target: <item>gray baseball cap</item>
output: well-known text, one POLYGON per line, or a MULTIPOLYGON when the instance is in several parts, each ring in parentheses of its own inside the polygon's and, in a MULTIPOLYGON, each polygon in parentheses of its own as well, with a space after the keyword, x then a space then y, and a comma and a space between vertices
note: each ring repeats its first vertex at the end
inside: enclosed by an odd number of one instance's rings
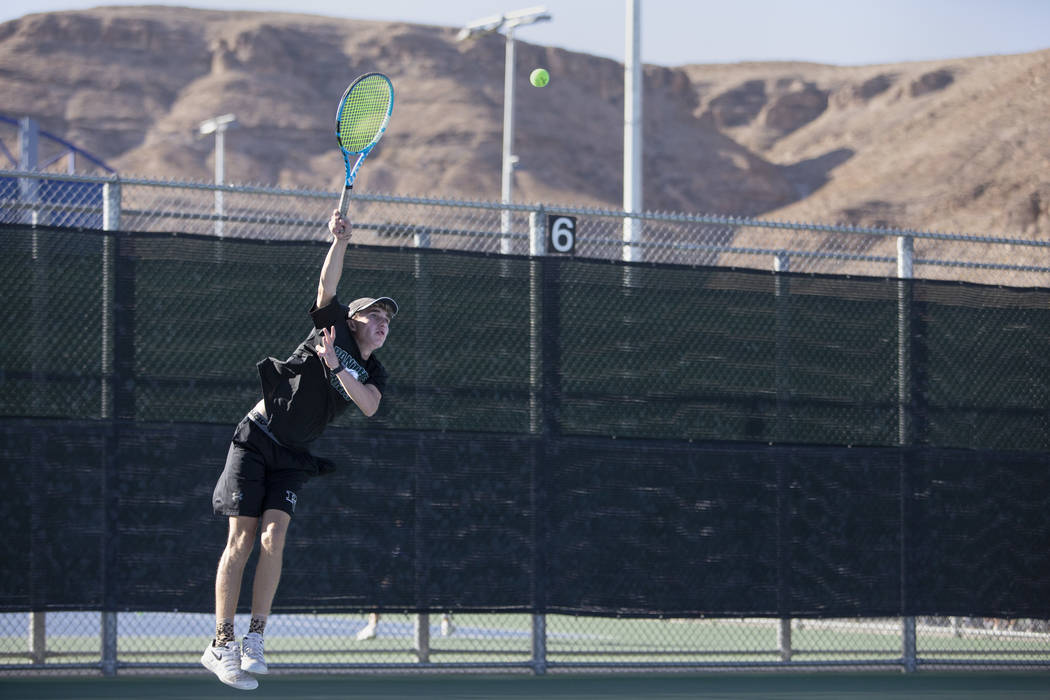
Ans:
POLYGON ((392 298, 383 296, 384 297, 372 298, 366 297, 357 299, 349 303, 346 307, 346 315, 348 319, 357 313, 380 302, 384 302, 391 306, 393 310, 391 317, 396 316, 398 309, 398 304, 392 298))

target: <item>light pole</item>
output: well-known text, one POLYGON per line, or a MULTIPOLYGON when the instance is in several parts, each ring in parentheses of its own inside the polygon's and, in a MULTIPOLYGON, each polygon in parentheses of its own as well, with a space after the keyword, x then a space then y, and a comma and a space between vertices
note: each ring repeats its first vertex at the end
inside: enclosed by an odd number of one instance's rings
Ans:
MULTIPOLYGON (((641 12, 639 0, 626 0, 626 20, 624 79, 625 91, 623 190, 623 206, 626 213, 641 213, 643 201, 642 195, 643 165, 643 127, 642 112, 643 90, 643 65, 641 60, 640 37, 641 12)), ((640 240, 641 220, 629 216, 624 219, 622 258, 625 262, 641 261, 642 257, 639 246, 640 240)))
MULTIPOLYGON (((233 127, 236 123, 236 118, 234 114, 226 114, 200 122, 199 131, 201 135, 215 134, 215 184, 221 186, 224 182, 224 135, 226 130, 233 127)), ((224 233, 222 217, 224 212, 223 203, 223 192, 219 189, 215 190, 215 213, 217 218, 214 224, 214 231, 217 236, 222 237, 224 233)))
MULTIPOLYGON (((550 21, 552 17, 545 7, 540 6, 505 13, 480 19, 470 23, 460 30, 457 36, 459 41, 505 29, 506 42, 502 165, 501 188, 501 202, 508 205, 512 200, 512 181, 513 171, 518 161, 517 156, 512 153, 514 134, 514 77, 515 57, 514 30, 519 27, 545 21, 550 21)), ((501 233, 505 234, 501 240, 501 253, 510 253, 510 239, 507 235, 510 231, 510 211, 504 210, 501 215, 501 233)))

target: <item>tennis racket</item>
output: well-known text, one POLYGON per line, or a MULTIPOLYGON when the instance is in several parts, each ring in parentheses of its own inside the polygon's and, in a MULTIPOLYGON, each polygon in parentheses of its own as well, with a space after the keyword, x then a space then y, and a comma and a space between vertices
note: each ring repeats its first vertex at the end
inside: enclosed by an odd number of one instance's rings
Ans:
POLYGON ((336 135, 344 160, 346 172, 345 185, 339 204, 339 212, 345 216, 349 203, 349 194, 359 169, 366 158, 379 141, 386 129, 392 112, 394 92, 390 79, 385 74, 373 72, 360 76, 345 91, 339 103, 336 115, 336 135))

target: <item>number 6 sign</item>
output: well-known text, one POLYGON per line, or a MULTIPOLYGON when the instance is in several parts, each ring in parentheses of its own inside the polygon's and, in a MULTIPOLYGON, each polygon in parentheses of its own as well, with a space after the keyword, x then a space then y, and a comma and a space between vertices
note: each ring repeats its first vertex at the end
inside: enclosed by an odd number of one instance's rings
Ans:
POLYGON ((574 251, 577 219, 569 216, 549 214, 547 218, 548 244, 548 251, 553 252, 573 255, 574 251))

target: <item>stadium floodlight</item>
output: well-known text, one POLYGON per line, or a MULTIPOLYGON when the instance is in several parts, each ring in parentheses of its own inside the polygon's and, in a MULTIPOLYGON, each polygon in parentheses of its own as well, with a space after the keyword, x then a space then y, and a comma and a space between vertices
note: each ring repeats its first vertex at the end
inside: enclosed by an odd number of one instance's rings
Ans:
POLYGON ((470 23, 461 29, 457 34, 457 41, 463 41, 470 38, 499 31, 505 21, 504 15, 497 15, 492 17, 483 18, 470 23))
POLYGON ((206 120, 200 123, 199 128, 200 134, 205 135, 225 130, 227 128, 236 123, 236 115, 228 113, 211 119, 206 120))
MULTIPOLYGON (((483 35, 505 31, 506 42, 503 141, 501 191, 501 202, 508 205, 512 200, 512 173, 519 159, 512 153, 514 134, 514 73, 515 61, 514 30, 520 27, 551 20, 552 16, 543 5, 478 19, 464 26, 457 34, 457 40, 461 41, 483 35)), ((510 212, 505 210, 501 215, 501 233, 506 234, 510 233, 510 212)), ((510 238, 505 234, 501 240, 501 253, 510 253, 510 238)))
MULTIPOLYGON (((215 134, 215 184, 221 186, 224 182, 224 134, 227 129, 235 127, 236 123, 236 116, 229 113, 203 121, 199 125, 199 134, 204 135, 215 134)), ((215 213, 217 218, 214 224, 214 231, 217 236, 223 236, 224 230, 222 218, 224 211, 222 191, 217 189, 215 193, 215 213)))
POLYGON ((513 11, 476 20, 468 24, 457 33, 457 40, 461 41, 477 36, 497 32, 506 27, 510 31, 520 26, 551 20, 552 18, 546 7, 539 6, 513 11))

